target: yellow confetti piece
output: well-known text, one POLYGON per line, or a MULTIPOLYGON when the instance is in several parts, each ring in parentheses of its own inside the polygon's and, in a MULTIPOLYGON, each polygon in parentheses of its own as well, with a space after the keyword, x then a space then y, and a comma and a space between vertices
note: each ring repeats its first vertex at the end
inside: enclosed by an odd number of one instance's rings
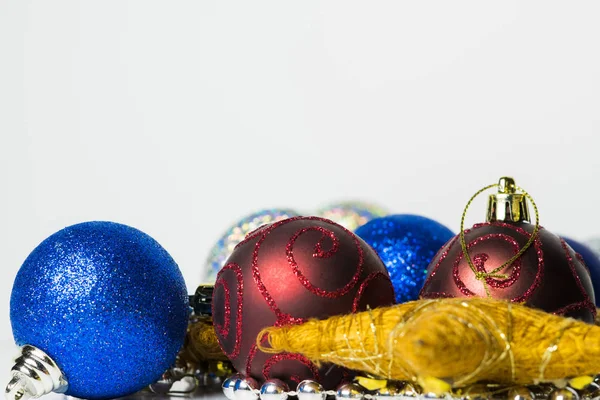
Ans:
POLYGON ((355 378, 359 385, 370 391, 372 391, 384 388, 387 386, 387 380, 382 380, 365 377, 360 376, 355 378))
POLYGON ((577 390, 581 390, 588 386, 588 385, 592 383, 594 378, 591 376, 580 376, 569 380, 569 385, 573 388, 577 390))

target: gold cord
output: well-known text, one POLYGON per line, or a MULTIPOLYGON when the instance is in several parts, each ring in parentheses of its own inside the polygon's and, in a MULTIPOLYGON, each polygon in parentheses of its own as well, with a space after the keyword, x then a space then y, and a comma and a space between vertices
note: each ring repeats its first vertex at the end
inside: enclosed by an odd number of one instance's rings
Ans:
POLYGON ((517 189, 521 191, 531 203, 534 209, 536 219, 534 229, 527 242, 514 256, 500 266, 489 272, 478 272, 469 254, 465 238, 465 231, 464 226, 465 220, 468 210, 474 199, 484 192, 492 188, 498 187, 500 185, 496 183, 485 187, 476 192, 469 200, 466 205, 461 217, 460 234, 460 241, 463 254, 469 266, 476 278, 482 282, 485 290, 488 297, 491 297, 487 280, 489 278, 505 279, 509 276, 498 273, 509 266, 518 259, 526 252, 536 239, 539 228, 539 212, 536 204, 532 197, 522 188, 517 186, 517 189))

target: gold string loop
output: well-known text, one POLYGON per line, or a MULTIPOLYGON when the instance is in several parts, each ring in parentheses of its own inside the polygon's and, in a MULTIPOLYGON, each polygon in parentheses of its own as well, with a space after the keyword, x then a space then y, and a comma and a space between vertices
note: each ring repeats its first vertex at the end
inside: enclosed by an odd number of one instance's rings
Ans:
POLYGON ((466 216, 471 204, 479 195, 488 190, 500 186, 496 183, 484 187, 475 193, 469 200, 466 205, 461 217, 460 234, 460 241, 463 254, 470 268, 477 279, 483 283, 487 296, 491 298, 491 295, 487 281, 489 278, 498 279, 507 279, 509 275, 498 273, 511 265, 525 253, 533 243, 537 236, 540 227, 539 222, 539 212, 536 204, 532 197, 523 188, 516 186, 517 190, 521 191, 524 196, 530 201, 533 206, 536 220, 535 221, 534 229, 527 242, 514 256, 500 266, 489 272, 482 271, 478 271, 469 254, 465 238, 465 232, 464 225, 466 216))

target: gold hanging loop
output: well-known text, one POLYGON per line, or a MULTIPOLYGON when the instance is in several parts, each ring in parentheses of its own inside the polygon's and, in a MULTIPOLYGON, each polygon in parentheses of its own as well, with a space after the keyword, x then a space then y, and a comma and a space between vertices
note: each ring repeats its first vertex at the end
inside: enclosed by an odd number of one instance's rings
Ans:
MULTIPOLYGON (((522 256, 529 248, 533 243, 539 231, 539 212, 536 204, 532 197, 522 188, 515 185, 513 179, 502 177, 500 182, 486 186, 475 193, 469 200, 466 205, 461 217, 460 234, 460 241, 463 254, 470 268, 477 279, 483 282, 487 297, 491 296, 487 282, 487 278, 505 279, 509 276, 498 273, 509 266, 522 256), (535 222, 534 229, 527 242, 514 256, 500 266, 489 272, 482 272, 478 271, 469 255, 466 243, 464 225, 467 213, 473 201, 482 193, 493 188, 500 188, 500 193, 507 193, 514 194, 518 190, 530 201, 533 207, 535 215, 535 222)), ((490 218, 490 213, 488 209, 488 221, 490 218)), ((517 211, 519 216, 524 213, 517 211)))

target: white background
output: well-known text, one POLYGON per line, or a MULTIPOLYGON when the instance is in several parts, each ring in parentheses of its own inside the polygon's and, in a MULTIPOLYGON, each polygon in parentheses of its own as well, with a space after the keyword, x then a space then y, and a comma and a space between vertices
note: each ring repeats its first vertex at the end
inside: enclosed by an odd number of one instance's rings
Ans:
MULTIPOLYGON (((135 226, 157 239, 177 259, 191 290, 199 283, 207 251, 232 221, 250 212, 273 206, 293 207, 309 214, 315 207, 340 199, 368 199, 399 213, 416 213, 435 218, 457 231, 462 208, 472 192, 508 173, 532 193, 539 205, 543 224, 552 231, 583 240, 600 234, 597 215, 600 130, 600 2, 368 1, 276 1, 266 2, 110 0, 92 2, 0 0, 0 342, 11 343, 8 304, 13 277, 31 250, 47 236, 68 225, 87 220, 111 220, 135 226)), ((476 202, 469 222, 483 219, 485 199, 476 202)), ((9 350, 2 352, 0 366, 9 362, 9 350)))

